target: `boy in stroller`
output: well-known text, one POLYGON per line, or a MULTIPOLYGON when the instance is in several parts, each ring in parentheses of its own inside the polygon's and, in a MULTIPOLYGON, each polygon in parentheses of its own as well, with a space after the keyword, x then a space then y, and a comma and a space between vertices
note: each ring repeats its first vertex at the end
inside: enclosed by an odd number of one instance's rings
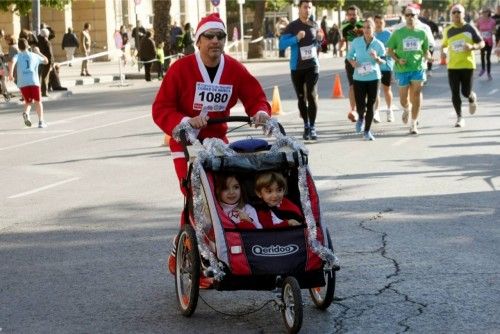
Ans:
POLYGON ((284 196, 287 189, 287 183, 285 178, 281 173, 272 171, 260 173, 256 178, 255 187, 255 193, 261 201, 256 207, 259 220, 263 227, 268 229, 302 225, 305 220, 300 208, 284 196))

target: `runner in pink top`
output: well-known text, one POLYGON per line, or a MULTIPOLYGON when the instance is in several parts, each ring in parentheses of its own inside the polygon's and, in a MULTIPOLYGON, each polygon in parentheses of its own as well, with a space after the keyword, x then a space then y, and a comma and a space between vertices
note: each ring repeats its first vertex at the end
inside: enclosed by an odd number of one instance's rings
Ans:
POLYGON ((491 71, 491 54, 493 46, 493 35, 495 32, 496 25, 496 21, 491 16, 491 9, 482 9, 482 16, 476 21, 476 25, 482 37, 485 42, 485 46, 481 50, 481 70, 479 74, 480 78, 485 72, 485 62, 488 78, 488 80, 492 80, 491 71))

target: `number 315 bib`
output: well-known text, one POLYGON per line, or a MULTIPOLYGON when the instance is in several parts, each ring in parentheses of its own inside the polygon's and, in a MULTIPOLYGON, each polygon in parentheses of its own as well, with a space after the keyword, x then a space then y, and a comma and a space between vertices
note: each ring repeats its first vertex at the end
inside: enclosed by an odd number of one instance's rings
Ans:
POLYGON ((232 85, 218 84, 213 84, 200 82, 196 82, 196 90, 193 105, 193 110, 205 110, 208 112, 223 112, 227 107, 229 100, 231 96, 233 87, 232 85))

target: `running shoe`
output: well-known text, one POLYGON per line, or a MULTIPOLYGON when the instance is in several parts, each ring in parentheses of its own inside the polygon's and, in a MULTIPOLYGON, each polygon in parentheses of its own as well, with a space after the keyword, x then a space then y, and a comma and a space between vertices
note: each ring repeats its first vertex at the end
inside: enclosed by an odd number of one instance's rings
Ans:
POLYGON ((31 127, 32 125, 32 123, 31 123, 29 115, 27 113, 23 113, 23 117, 24 123, 27 127, 31 127))
POLYGON ((393 122, 395 120, 394 113, 392 109, 388 109, 390 110, 387 110, 387 122, 393 122))
POLYGON ((375 123, 379 123, 381 122, 380 113, 378 109, 374 111, 373 122, 375 123))
POLYGON ((309 136, 310 140, 317 140, 317 134, 314 126, 311 126, 310 129, 309 136))
POLYGON ((39 121, 38 126, 38 128, 46 128, 48 126, 46 122, 42 121, 39 121))
POLYGON ((310 138, 310 128, 308 127, 304 127, 303 138, 305 140, 309 140, 310 138))
POLYGON ((374 141, 375 139, 375 138, 371 132, 372 131, 365 131, 364 134, 364 140, 369 141, 374 141))
POLYGON ((363 120, 359 119, 356 122, 355 129, 356 133, 361 133, 362 128, 363 124, 363 120))
POLYGON ((455 125, 455 127, 459 128, 463 128, 465 125, 465 119, 464 121, 463 117, 457 117, 457 121, 455 125))
POLYGON ((409 119, 409 109, 405 108, 403 109, 402 118, 402 122, 405 124, 407 124, 409 119))
POLYGON ((485 69, 481 69, 481 70, 478 76, 480 77, 485 73, 485 69))
POLYGON ((475 114, 475 113, 477 109, 477 96, 475 92, 471 92, 470 96, 469 97, 469 112, 471 115, 475 114))
POLYGON ((410 134, 414 134, 415 135, 419 134, 419 131, 417 127, 417 123, 415 122, 411 125, 410 130, 410 134))
POLYGON ((491 81, 492 80, 492 76, 491 73, 488 73, 488 81, 491 81))

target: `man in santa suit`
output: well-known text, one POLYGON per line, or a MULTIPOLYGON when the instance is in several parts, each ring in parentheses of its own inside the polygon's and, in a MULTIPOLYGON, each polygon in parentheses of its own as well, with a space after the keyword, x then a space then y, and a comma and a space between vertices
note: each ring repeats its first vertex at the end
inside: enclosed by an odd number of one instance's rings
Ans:
MULTIPOLYGON (((152 115, 155 122, 163 131, 171 137, 169 144, 178 178, 181 182, 181 190, 186 193, 182 186, 182 182, 187 176, 187 163, 184 157, 182 146, 172 137, 179 127, 188 124, 199 131, 197 138, 201 141, 206 138, 220 138, 227 142, 227 123, 207 125, 208 118, 228 117, 231 109, 240 99, 244 107, 247 115, 254 118, 255 124, 263 124, 270 118, 271 108, 260 84, 237 60, 223 53, 227 34, 225 25, 216 12, 202 19, 198 24, 195 36, 195 40, 198 51, 175 62, 168 70, 152 106, 152 115)), ((172 264, 169 258, 169 270, 172 264)), ((175 256, 173 263, 175 271, 175 256)))

